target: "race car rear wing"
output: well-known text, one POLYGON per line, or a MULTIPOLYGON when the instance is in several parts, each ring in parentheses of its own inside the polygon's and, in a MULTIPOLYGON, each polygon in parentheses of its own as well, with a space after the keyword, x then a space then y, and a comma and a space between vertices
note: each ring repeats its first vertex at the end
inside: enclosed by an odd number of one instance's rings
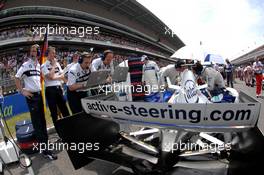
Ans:
POLYGON ((110 100, 102 100, 89 97, 82 99, 83 108, 86 113, 98 116, 106 116, 115 121, 129 124, 133 124, 145 126, 151 126, 159 128, 174 129, 180 129, 198 132, 224 132, 246 130, 255 127, 260 114, 261 103, 244 92, 239 92, 240 103, 227 103, 189 104, 191 103, 183 104, 154 103, 140 102, 122 102, 110 100))

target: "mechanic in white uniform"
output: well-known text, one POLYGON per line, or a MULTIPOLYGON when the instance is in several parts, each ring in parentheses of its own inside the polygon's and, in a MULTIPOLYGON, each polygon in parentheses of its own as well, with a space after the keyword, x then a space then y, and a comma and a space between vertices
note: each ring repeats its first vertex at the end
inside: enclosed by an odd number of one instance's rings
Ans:
MULTIPOLYGON (((26 101, 28 106, 34 131, 35 136, 39 144, 47 144, 48 142, 48 136, 47 132, 46 121, 44 112, 44 108, 43 101, 41 93, 40 70, 40 65, 38 61, 38 57, 40 54, 40 50, 39 45, 36 44, 31 46, 30 51, 30 56, 27 61, 23 63, 23 64, 19 69, 15 76, 15 81, 17 89, 22 95, 26 97, 26 101), (24 83, 24 87, 22 87, 22 80, 24 83)), ((51 160, 53 160, 57 159, 57 157, 51 150, 47 149, 42 152, 43 155, 51 160)))
POLYGON ((48 47, 48 54, 47 61, 42 65, 41 66, 41 71, 45 78, 45 93, 53 122, 56 130, 57 126, 58 114, 58 110, 56 109, 59 109, 63 117, 65 117, 69 116, 69 112, 67 107, 66 105, 66 101, 64 98, 62 87, 62 81, 64 81, 64 75, 61 73, 63 72, 60 65, 57 61, 55 57, 56 57, 56 51, 55 47, 48 47))
POLYGON ((180 78, 181 72, 183 72, 186 68, 185 64, 186 64, 185 60, 177 60, 177 62, 173 65, 169 65, 164 68, 163 67, 159 73, 160 77, 159 78, 159 84, 160 88, 162 86, 167 87, 167 84, 166 77, 169 77, 170 80, 173 85, 177 84, 181 81, 179 80, 180 78))
POLYGON ((79 57, 79 55, 77 51, 73 53, 75 54, 72 55, 72 62, 66 66, 63 70, 64 77, 67 79, 69 69, 75 64, 78 63, 79 57))
POLYGON ((108 69, 111 70, 111 75, 114 71, 113 59, 114 55, 113 52, 110 50, 105 50, 102 56, 102 57, 97 58, 92 61, 92 65, 91 69, 92 69, 91 71, 106 70, 108 69))
POLYGON ((158 87, 158 76, 159 68, 156 62, 149 60, 149 58, 145 55, 142 56, 142 61, 144 61, 143 69, 142 82, 144 82, 147 87, 150 88, 149 90, 150 94, 152 92, 157 92, 159 88, 158 87))
POLYGON ((81 99, 87 97, 87 92, 83 90, 86 86, 86 82, 91 72, 91 67, 92 55, 86 52, 84 52, 80 57, 78 63, 74 64, 70 69, 68 73, 67 90, 67 96, 69 103, 70 108, 73 114, 78 113, 83 111, 81 103, 81 99))
MULTIPOLYGON (((113 51, 109 50, 105 50, 102 55, 101 57, 97 58, 92 61, 91 70, 92 72, 102 70, 109 70, 111 71, 107 79, 106 80, 107 83, 111 83, 112 81, 112 76, 114 72, 114 67, 113 60, 114 56, 113 51)), ((92 96, 93 95, 99 94, 104 92, 97 90, 99 89, 92 89, 91 92, 92 96)), ((104 89, 106 88, 105 86, 104 89)))
POLYGON ((225 83, 223 78, 220 72, 216 71, 214 68, 210 67, 203 67, 200 62, 198 62, 194 65, 193 70, 193 72, 197 75, 201 77, 208 85, 208 89, 210 92, 212 96, 214 96, 220 94, 225 87, 225 83))

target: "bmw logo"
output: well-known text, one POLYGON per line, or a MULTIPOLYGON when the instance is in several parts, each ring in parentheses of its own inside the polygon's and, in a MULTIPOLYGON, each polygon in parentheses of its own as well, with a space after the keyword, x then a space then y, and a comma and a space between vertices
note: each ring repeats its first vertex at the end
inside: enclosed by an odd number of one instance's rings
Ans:
POLYGON ((187 103, 196 103, 198 102, 197 89, 195 85, 195 82, 191 80, 189 80, 185 82, 184 89, 185 94, 184 95, 185 99, 187 103))

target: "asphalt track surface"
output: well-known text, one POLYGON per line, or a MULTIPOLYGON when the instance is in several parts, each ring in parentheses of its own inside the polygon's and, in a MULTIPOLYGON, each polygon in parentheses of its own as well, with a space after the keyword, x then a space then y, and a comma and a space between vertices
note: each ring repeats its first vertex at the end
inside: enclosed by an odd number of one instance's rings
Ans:
MULTIPOLYGON (((52 161, 45 159, 41 154, 35 154, 31 156, 33 162, 32 165, 35 174, 40 175, 113 175, 111 174, 118 175, 129 175, 133 174, 130 170, 111 163, 97 160, 94 161, 88 165, 75 171, 65 150, 63 151, 57 152, 58 160, 52 161)), ((202 174, 215 175, 226 174, 226 171, 222 169, 223 170, 215 171, 213 172, 209 170, 203 171, 193 169, 183 168, 179 168, 171 174, 176 175, 180 175, 184 174, 186 175, 193 174, 198 175, 202 174)), ((28 173, 28 171, 19 167, 18 163, 8 164, 9 171, 5 170, 5 174, 23 175, 28 173)), ((251 96, 255 98, 255 88, 248 87, 242 82, 237 80, 234 87, 238 90, 242 90, 251 96)), ((260 117, 258 122, 258 126, 264 135, 264 106, 261 107, 260 117)), ((264 99, 261 98, 256 99, 263 105, 264 99)), ((51 137, 55 135, 49 136, 51 137)))

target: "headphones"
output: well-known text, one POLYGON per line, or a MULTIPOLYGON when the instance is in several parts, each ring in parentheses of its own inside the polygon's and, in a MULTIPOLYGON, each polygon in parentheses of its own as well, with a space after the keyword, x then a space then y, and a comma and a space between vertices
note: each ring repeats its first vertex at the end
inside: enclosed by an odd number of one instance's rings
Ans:
POLYGON ((78 60, 78 63, 81 64, 83 63, 83 60, 85 55, 84 54, 80 55, 80 56, 78 60))
POLYGON ((84 52, 79 56, 78 63, 81 64, 83 63, 83 60, 86 54, 87 56, 88 54, 92 55, 94 48, 90 48, 90 51, 88 52, 84 52))
POLYGON ((86 55, 90 55, 91 54, 87 52, 83 52, 79 57, 78 63, 81 64, 82 64, 84 59, 86 55))
POLYGON ((109 53, 113 53, 113 51, 109 50, 105 50, 101 58, 102 61, 106 60, 105 59, 109 53))
POLYGON ((37 49, 37 57, 40 57, 41 55, 41 51, 39 46, 37 49))

